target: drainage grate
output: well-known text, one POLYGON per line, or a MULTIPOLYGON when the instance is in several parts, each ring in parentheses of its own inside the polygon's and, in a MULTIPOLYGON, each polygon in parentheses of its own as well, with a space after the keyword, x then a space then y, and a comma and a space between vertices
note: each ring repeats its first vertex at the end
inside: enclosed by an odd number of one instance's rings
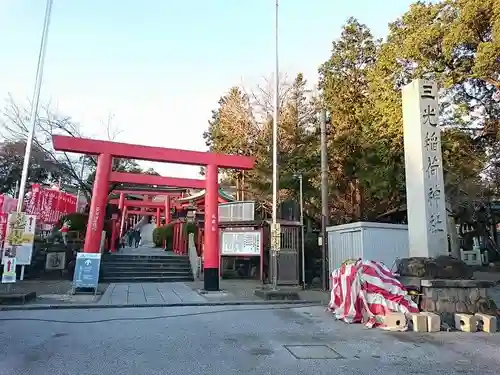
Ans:
POLYGON ((297 359, 341 359, 345 358, 333 349, 326 345, 284 345, 285 349, 287 349, 290 353, 293 356, 297 359))

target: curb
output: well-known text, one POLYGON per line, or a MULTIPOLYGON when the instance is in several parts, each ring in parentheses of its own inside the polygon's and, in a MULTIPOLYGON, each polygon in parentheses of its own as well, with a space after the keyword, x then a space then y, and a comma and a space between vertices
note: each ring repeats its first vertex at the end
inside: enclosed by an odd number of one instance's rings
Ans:
POLYGON ((189 302, 169 303, 147 304, 69 304, 50 304, 28 305, 20 305, 0 306, 0 311, 26 311, 51 310, 98 309, 133 308, 141 308, 192 307, 206 307, 229 306, 253 306, 276 305, 324 305, 324 301, 292 300, 271 300, 267 301, 263 300, 259 301, 243 300, 241 301, 224 301, 202 302, 189 302))

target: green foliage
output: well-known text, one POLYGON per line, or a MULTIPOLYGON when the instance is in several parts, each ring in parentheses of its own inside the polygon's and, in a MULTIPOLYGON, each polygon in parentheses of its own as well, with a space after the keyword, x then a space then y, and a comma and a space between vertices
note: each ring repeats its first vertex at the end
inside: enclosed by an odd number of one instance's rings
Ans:
POLYGON ((375 40, 367 26, 359 23, 356 19, 350 18, 344 26, 341 37, 332 44, 331 58, 319 68, 320 77, 319 81, 324 105, 330 114, 331 121, 329 129, 328 142, 330 181, 330 203, 331 214, 335 221, 340 222, 374 218, 382 211, 400 203, 400 193, 403 173, 402 147, 392 148, 393 136, 378 132, 374 101, 371 95, 371 73, 375 66, 380 48, 380 41, 375 40))
MULTIPOLYGON (((489 189, 489 180, 493 184, 500 174, 496 164, 498 158, 500 126, 500 104, 496 97, 499 93, 500 55, 500 23, 498 2, 494 0, 480 1, 472 0, 450 1, 431 3, 417 2, 400 18, 390 25, 387 42, 383 44, 377 57, 377 63, 371 74, 373 98, 376 110, 377 128, 394 139, 401 139, 402 133, 401 86, 418 77, 436 79, 440 88, 440 120, 443 127, 442 142, 447 197, 455 211, 465 201, 482 200, 489 189), (489 179, 485 181, 480 175, 489 179)), ((395 143, 393 149, 402 148, 395 143)))
POLYGON ((165 240, 166 242, 166 248, 168 249, 172 249, 173 241, 173 229, 174 225, 173 224, 169 224, 154 229, 153 232, 153 241, 156 247, 163 247, 165 244, 165 240))
POLYGON ((183 226, 184 232, 184 233, 188 235, 192 233, 196 233, 197 229, 197 227, 195 223, 187 223, 183 226))
MULTIPOLYGON (((4 141, 0 143, 0 193, 14 195, 16 192, 16 188, 21 178, 26 144, 25 140, 18 140, 14 141, 4 141)), ((55 182, 61 177, 63 170, 49 158, 46 151, 34 143, 31 153, 28 177, 28 183, 34 183, 55 182)))
POLYGON ((76 213, 72 213, 61 217, 57 224, 55 225, 54 230, 58 231, 62 226, 64 222, 68 220, 71 222, 71 226, 70 230, 73 231, 78 231, 85 232, 87 227, 88 221, 88 214, 76 213))
MULTIPOLYGON (((252 95, 253 100, 239 88, 235 87, 220 99, 218 108, 213 112, 208 129, 204 134, 204 138, 211 151, 254 156, 256 160, 255 168, 242 174, 238 171, 227 171, 225 182, 231 184, 240 184, 245 192, 245 198, 257 200, 265 211, 271 208, 272 190, 272 108, 269 104, 267 93, 263 92, 258 96, 252 95)), ((280 196, 282 200, 298 195, 297 173, 302 173, 304 177, 304 195, 307 208, 311 207, 316 196, 316 187, 310 177, 317 177, 319 157, 318 139, 314 125, 316 121, 314 103, 302 74, 298 74, 294 81, 281 95, 279 134, 280 196)))

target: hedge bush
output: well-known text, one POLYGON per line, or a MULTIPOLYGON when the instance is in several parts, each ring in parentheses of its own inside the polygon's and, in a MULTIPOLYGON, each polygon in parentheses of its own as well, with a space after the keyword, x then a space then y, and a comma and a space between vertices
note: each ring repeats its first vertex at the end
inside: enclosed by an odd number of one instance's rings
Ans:
MULTIPOLYGON (((153 229, 153 241, 156 247, 164 247, 166 241, 166 249, 172 249, 173 245, 173 232, 174 224, 169 224, 153 229)), ((184 226, 184 230, 187 235, 191 233, 196 233, 197 228, 195 223, 188 223, 184 226)))
POLYGON ((153 241, 156 247, 163 247, 166 240, 167 249, 171 249, 173 244, 173 224, 169 224, 167 225, 161 226, 153 230, 153 241))

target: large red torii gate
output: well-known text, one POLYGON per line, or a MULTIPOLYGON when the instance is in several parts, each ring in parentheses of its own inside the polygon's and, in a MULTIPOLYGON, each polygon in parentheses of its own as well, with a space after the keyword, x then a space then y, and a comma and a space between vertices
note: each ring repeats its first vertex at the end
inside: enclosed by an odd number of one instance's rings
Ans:
MULTIPOLYGON (((225 168, 245 170, 252 169, 255 161, 252 157, 156 147, 97 140, 56 135, 52 137, 55 151, 72 152, 98 156, 98 159, 89 214, 89 224, 87 229, 84 247, 84 252, 99 252, 101 234, 103 226, 110 179, 120 179, 118 172, 112 172, 112 157, 158 162, 202 166, 206 166, 206 177, 204 187, 206 191, 205 202, 205 215, 204 274, 204 289, 210 291, 219 291, 219 268, 218 191, 218 168, 225 168)), ((150 184, 149 180, 144 184, 150 184)))

